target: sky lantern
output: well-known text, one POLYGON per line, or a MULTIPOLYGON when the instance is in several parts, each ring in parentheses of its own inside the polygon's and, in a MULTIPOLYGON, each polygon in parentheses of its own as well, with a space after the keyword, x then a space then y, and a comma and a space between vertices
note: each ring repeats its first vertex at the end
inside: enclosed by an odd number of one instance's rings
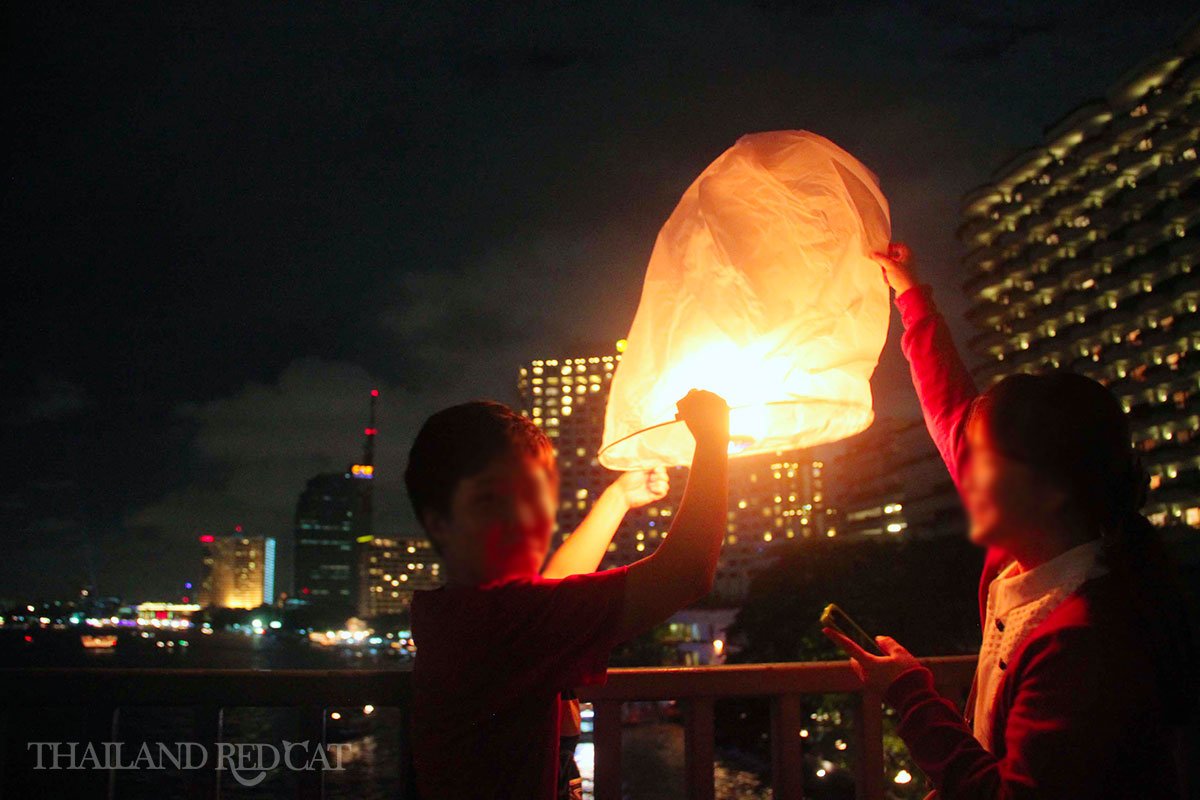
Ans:
POLYGON ((872 252, 886 250, 891 235, 888 205, 875 176, 851 155, 823 137, 804 131, 777 131, 746 135, 704 170, 689 187, 658 235, 646 274, 641 299, 611 386, 599 461, 609 469, 626 470, 689 464, 694 443, 684 424, 675 420, 675 402, 692 388, 708 389, 725 397, 731 405, 731 454, 744 455, 807 447, 844 438, 866 429, 874 419, 869 381, 885 341, 890 312, 888 290, 872 252))

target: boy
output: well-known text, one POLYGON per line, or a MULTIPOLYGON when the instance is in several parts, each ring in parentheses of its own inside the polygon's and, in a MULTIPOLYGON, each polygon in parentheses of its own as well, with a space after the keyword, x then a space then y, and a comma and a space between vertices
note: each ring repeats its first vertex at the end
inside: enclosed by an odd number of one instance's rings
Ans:
POLYGON ((438 412, 424 424, 413 446, 404 478, 417 516, 445 563, 446 587, 416 594, 411 614, 418 654, 413 679, 413 749, 418 789, 429 800, 464 798, 555 798, 559 753, 559 693, 573 687, 604 682, 607 656, 614 645, 647 630, 710 591, 726 522, 727 492, 728 406, 717 395, 693 390, 676 405, 697 443, 688 483, 673 526, 654 554, 627 567, 558 579, 539 576, 549 545, 557 502, 557 474, 549 439, 527 419, 496 403, 468 403, 438 412))

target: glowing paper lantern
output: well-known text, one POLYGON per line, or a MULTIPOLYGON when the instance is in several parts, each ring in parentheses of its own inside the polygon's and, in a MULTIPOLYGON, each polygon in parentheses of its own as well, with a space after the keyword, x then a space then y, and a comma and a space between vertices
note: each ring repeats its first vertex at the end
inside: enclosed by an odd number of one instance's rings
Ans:
POLYGON ((891 237, 888 206, 874 175, 853 157, 825 138, 803 131, 775 131, 744 136, 700 174, 690 186, 660 232, 649 263, 640 303, 612 384, 599 459, 608 468, 624 470, 690 463, 694 442, 683 423, 674 421, 675 402, 691 388, 709 389, 725 397, 731 405, 731 453, 750 454, 805 447, 837 440, 866 429, 874 418, 869 382, 886 337, 890 309, 887 288, 871 252, 885 250, 891 237))

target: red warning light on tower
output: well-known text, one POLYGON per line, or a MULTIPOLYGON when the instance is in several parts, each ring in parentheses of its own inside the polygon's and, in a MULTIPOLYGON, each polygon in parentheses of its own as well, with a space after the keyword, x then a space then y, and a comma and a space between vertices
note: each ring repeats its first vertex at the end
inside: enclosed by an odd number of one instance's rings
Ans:
POLYGON ((376 389, 372 389, 371 392, 371 396, 374 397, 378 397, 380 392, 376 389))

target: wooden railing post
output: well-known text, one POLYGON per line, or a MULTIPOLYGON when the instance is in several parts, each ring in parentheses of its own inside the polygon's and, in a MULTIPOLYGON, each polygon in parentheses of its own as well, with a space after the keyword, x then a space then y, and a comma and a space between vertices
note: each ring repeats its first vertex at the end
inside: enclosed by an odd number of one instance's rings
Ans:
POLYGON ((399 739, 400 761, 400 791, 396 800, 419 800, 415 770, 410 709, 407 705, 400 709, 400 732, 399 739))
POLYGON ((204 747, 207 757, 202 769, 192 771, 195 779, 188 782, 188 797, 197 800, 220 800, 220 771, 218 771, 219 743, 222 737, 223 710, 219 705, 196 705, 193 709, 197 742, 204 747))
POLYGON ((326 708, 318 705, 308 705, 299 707, 296 734, 296 742, 310 742, 305 751, 314 768, 297 772, 296 795, 298 800, 319 800, 323 799, 324 781, 324 774, 320 767, 320 759, 311 759, 316 750, 324 746, 326 735, 326 708))
POLYGON ((771 732, 773 797, 777 800, 803 800, 803 749, 799 732, 801 727, 801 700, 799 694, 774 695, 771 699, 771 732))
POLYGON ((7 784, 7 768, 9 760, 9 750, 13 746, 10 740, 11 719, 14 713, 8 708, 3 706, 0 710, 0 800, 3 800, 5 788, 7 784))
POLYGON ((697 697, 688 701, 685 706, 685 777, 686 797, 696 800, 713 800, 715 796, 714 774, 715 758, 714 746, 715 742, 714 699, 710 697, 697 697))
MULTIPOLYGON (((108 704, 101 704, 85 709, 85 741, 94 744, 98 752, 102 752, 102 742, 118 742, 119 708, 108 704)), ((97 796, 112 799, 115 795, 116 771, 108 768, 100 775, 86 775, 91 770, 84 770, 83 775, 87 785, 87 791, 95 792, 97 796)))
POLYGON ((594 800, 622 800, 621 755, 622 738, 621 719, 622 702, 618 701, 597 701, 593 703, 594 712, 593 723, 594 758, 594 800))
POLYGON ((856 742, 858 749, 856 756, 856 797, 860 800, 884 800, 883 710, 882 705, 882 696, 876 692, 865 689, 858 695, 858 707, 856 715, 856 742))

